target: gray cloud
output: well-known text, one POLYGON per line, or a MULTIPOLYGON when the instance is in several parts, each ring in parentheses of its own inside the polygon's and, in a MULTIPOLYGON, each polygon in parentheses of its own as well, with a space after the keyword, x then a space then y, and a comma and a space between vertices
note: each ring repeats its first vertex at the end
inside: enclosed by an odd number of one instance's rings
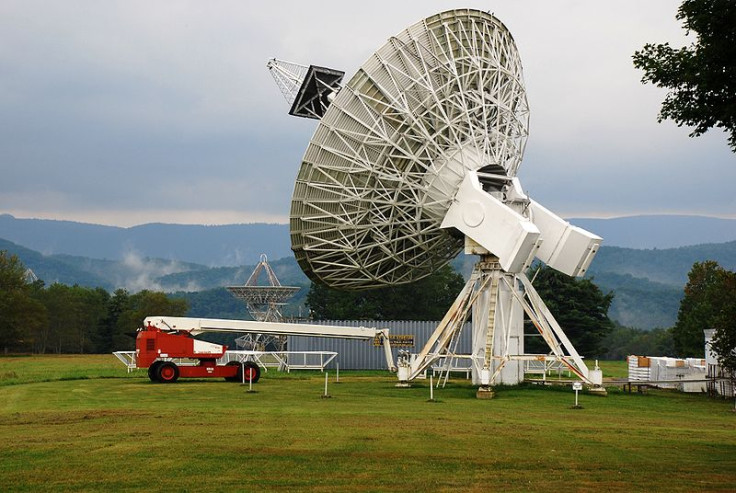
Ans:
MULTIPOLYGON (((127 225, 149 222, 219 222, 286 221, 294 176, 315 122, 288 117, 286 104, 264 66, 269 57, 341 68, 350 74, 391 35, 423 17, 458 5, 450 1, 345 3, 333 0, 316 5, 308 2, 205 2, 77 1, 66 2, 4 1, 0 6, 0 209, 21 216, 49 217, 127 225)), ((729 184, 736 182, 736 163, 720 132, 690 140, 685 129, 655 122, 663 91, 639 84, 640 74, 631 66, 631 54, 647 42, 687 43, 674 15, 680 0, 659 2, 617 1, 530 1, 466 2, 468 6, 492 10, 512 30, 522 56, 532 112, 532 127, 521 175, 525 189, 546 205, 568 216, 613 215, 649 212, 682 212, 735 216, 736 206, 729 184)))

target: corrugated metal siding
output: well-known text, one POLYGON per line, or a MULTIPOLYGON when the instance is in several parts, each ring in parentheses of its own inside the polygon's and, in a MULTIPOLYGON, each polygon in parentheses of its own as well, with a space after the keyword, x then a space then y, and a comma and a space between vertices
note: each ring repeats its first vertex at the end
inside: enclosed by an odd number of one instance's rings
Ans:
MULTIPOLYGON (((338 362, 341 369, 371 370, 387 370, 382 346, 376 346, 373 341, 297 336, 288 336, 287 347, 289 351, 333 351, 338 353, 338 357, 326 368, 334 368, 338 362)), ((395 360, 400 350, 407 350, 412 353, 419 352, 436 328, 439 321, 383 321, 357 320, 323 320, 309 322, 314 324, 356 327, 362 326, 366 327, 389 328, 391 336, 402 335, 414 335, 413 346, 409 347, 391 347, 395 360)), ((471 352, 471 331, 469 321, 464 326, 456 352, 468 354, 471 352)))

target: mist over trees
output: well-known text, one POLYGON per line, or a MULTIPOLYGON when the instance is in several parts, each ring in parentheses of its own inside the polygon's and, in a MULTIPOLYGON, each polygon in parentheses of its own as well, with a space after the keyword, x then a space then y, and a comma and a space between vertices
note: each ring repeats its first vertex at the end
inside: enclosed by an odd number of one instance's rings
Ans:
MULTIPOLYGON (((64 353, 104 353, 133 349, 135 332, 147 315, 221 317, 224 310, 230 318, 247 318, 246 309, 223 288, 196 293, 168 294, 146 290, 132 294, 122 288, 111 293, 102 288, 92 288, 56 283, 46 286, 42 280, 28 280, 24 266, 17 256, 0 249, 0 352, 64 353)), ((704 329, 716 329, 712 347, 719 355, 724 366, 736 370, 736 273, 723 268, 715 260, 693 263, 674 326, 643 330, 612 322, 607 316, 615 293, 605 293, 590 279, 574 279, 543 266, 531 273, 536 288, 578 351, 585 356, 606 359, 621 359, 631 354, 686 357, 702 357, 704 353, 704 329)), ((440 320, 464 284, 463 277, 448 265, 432 275, 413 284, 359 292, 336 291, 314 283, 306 294, 306 302, 314 319, 440 320)), ((540 338, 527 337, 527 353, 548 352, 540 338)), ((529 336, 537 332, 528 323, 524 330, 529 336)))
POLYGON ((132 295, 121 289, 115 291, 112 295, 102 288, 91 288, 54 283, 47 287, 41 280, 30 282, 26 279, 26 269, 17 257, 0 250, 0 350, 6 352, 61 353, 103 353, 134 348, 134 334, 146 316, 159 314, 163 315, 182 316, 188 312, 187 300, 170 298, 164 293, 144 290, 132 295))

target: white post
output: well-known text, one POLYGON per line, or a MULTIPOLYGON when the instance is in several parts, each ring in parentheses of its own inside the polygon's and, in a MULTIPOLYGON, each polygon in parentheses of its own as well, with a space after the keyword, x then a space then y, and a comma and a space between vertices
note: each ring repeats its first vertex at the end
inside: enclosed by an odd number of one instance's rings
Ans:
POLYGON ((578 393, 583 387, 582 382, 574 382, 573 384, 573 388, 575 392, 575 405, 572 407, 575 409, 579 409, 581 408, 578 403, 578 393))
POLYGON ((336 362, 336 383, 339 383, 339 362, 336 362))
POLYGON ((434 375, 430 374, 430 401, 433 401, 433 376, 434 375))
POLYGON ((324 393, 324 397, 327 397, 328 395, 328 372, 325 372, 325 382, 324 393))

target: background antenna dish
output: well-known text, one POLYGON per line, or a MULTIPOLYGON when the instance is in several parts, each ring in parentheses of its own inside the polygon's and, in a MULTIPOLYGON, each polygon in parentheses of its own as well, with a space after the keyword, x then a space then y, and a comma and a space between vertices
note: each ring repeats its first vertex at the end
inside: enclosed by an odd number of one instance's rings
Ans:
POLYGON ((226 287, 235 297, 244 301, 249 311, 256 321, 263 321, 274 322, 281 321, 283 317, 279 311, 279 307, 286 304, 300 288, 296 287, 282 286, 278 280, 273 270, 267 261, 266 255, 261 255, 260 260, 246 282, 244 286, 232 286, 226 287), (258 280, 264 272, 267 278, 268 285, 259 285, 258 280))
MULTIPOLYGON (((257 322, 281 322, 283 318, 279 308, 286 304, 300 288, 296 287, 282 286, 278 280, 275 273, 267 261, 267 256, 262 254, 259 262, 244 285, 227 287, 233 296, 244 301, 249 312, 257 322), (267 278, 268 285, 258 285, 259 279, 264 273, 267 278)), ((247 333, 235 340, 239 347, 251 350, 263 350, 270 345, 281 351, 285 350, 286 337, 251 333, 247 333)))

